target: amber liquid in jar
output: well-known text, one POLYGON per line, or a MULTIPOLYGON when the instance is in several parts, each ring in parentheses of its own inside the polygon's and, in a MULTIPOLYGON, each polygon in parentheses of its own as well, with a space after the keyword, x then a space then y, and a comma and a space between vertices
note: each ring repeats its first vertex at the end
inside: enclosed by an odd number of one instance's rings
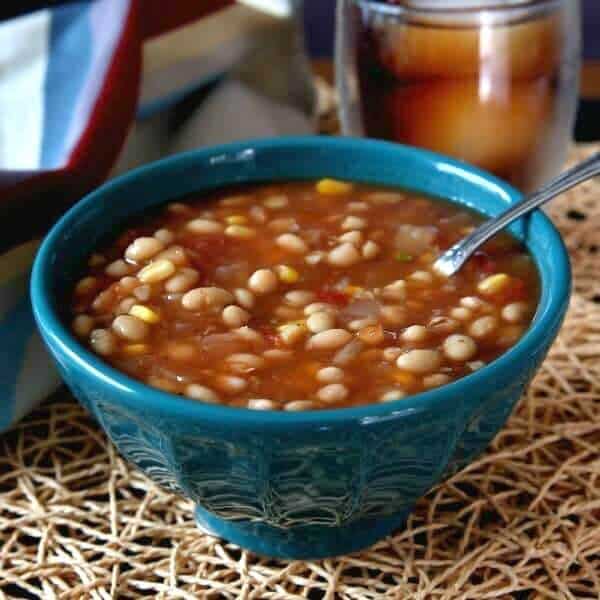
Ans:
POLYGON ((358 18, 357 61, 363 124, 366 135, 422 147, 461 159, 492 172, 522 189, 529 190, 560 168, 566 127, 570 128, 569 98, 574 93, 563 74, 563 24, 555 11, 548 10, 524 21, 487 24, 477 12, 456 22, 449 18, 399 22, 382 19, 358 18))

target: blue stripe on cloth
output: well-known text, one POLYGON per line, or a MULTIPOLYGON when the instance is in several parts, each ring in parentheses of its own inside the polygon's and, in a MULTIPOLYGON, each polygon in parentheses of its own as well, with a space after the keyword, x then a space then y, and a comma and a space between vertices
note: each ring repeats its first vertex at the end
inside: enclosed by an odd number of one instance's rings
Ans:
POLYGON ((0 323, 0 337, 3 349, 0 353, 0 432, 12 422, 15 412, 15 403, 16 386, 26 355, 27 345, 35 331, 35 327, 29 295, 26 290, 14 307, 4 314, 0 323))
POLYGON ((89 17, 91 2, 79 2, 52 9, 49 54, 45 85, 44 121, 41 160, 41 168, 56 168, 64 166, 71 148, 66 147, 67 135, 79 94, 84 85, 90 69, 92 54, 92 33, 89 17))

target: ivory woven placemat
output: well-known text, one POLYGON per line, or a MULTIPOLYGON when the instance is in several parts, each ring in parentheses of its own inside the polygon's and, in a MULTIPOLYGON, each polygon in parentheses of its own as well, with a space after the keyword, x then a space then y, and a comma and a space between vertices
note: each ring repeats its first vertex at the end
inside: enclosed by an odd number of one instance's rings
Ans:
MULTIPOLYGON (((600 599, 600 183, 590 183, 554 202, 548 210, 564 235, 573 260, 575 288, 568 317, 559 338, 527 394, 484 456, 430 493, 417 506, 406 527, 362 553, 316 562, 265 560, 199 531, 194 524, 191 503, 161 490, 121 458, 86 412, 64 390, 0 440, 0 598, 174 598, 287 599, 297 598, 356 599, 396 598, 405 599, 600 599)), ((575 148, 571 159, 579 159, 595 150, 592 146, 575 148)))

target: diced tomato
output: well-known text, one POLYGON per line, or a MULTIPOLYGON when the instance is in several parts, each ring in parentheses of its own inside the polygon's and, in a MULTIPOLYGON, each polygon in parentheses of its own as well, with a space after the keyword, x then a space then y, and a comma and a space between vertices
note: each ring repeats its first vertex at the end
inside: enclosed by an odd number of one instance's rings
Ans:
POLYGON ((339 306, 346 306, 349 301, 349 297, 344 293, 337 290, 329 289, 325 288, 316 292, 316 297, 318 301, 339 306))
POLYGON ((497 270, 497 262, 491 258, 487 252, 477 251, 473 256, 471 260, 474 267, 477 271, 487 274, 494 274, 497 270))
POLYGON ((526 300, 528 296, 526 284, 522 279, 511 277, 511 280, 507 288, 502 294, 504 302, 512 302, 526 300))
POLYGON ((250 326, 257 331, 261 333, 267 345, 273 347, 279 347, 282 345, 282 341, 277 332, 275 328, 270 325, 264 323, 258 324, 250 323, 250 326))

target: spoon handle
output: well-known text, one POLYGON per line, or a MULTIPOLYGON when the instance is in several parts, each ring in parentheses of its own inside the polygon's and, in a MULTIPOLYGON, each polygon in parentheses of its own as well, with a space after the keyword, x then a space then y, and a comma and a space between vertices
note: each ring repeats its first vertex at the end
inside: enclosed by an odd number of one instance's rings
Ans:
POLYGON ((501 214, 485 222, 471 233, 444 253, 440 257, 434 264, 435 269, 446 276, 450 276, 458 271, 476 250, 484 243, 512 222, 580 183, 600 174, 600 153, 596 153, 584 161, 565 171, 534 193, 528 195, 501 214))

